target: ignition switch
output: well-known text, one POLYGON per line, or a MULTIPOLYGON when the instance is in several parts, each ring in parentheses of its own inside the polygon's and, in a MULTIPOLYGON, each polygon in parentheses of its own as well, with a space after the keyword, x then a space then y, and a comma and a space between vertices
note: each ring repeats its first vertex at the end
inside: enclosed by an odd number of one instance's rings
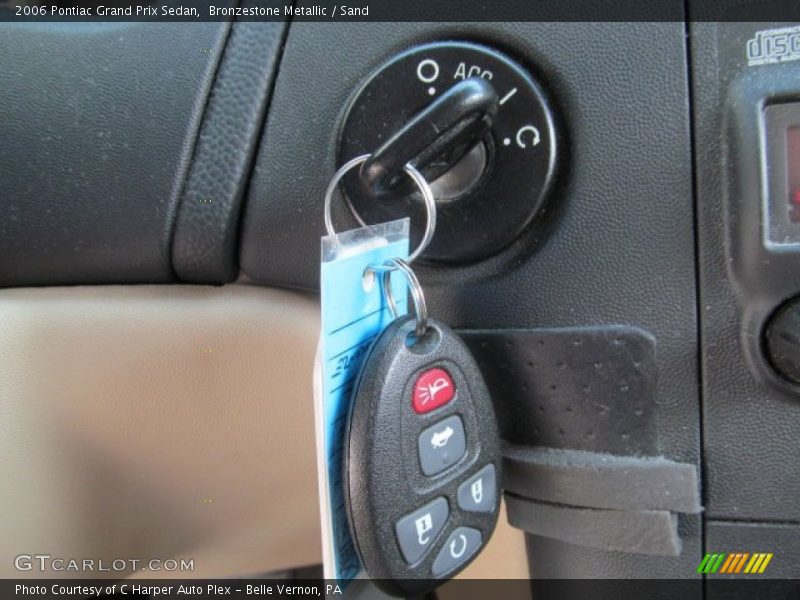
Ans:
MULTIPOLYGON (((553 116, 542 89, 525 70, 505 56, 489 48, 467 42, 439 42, 412 48, 379 69, 356 94, 348 109, 339 142, 339 163, 376 150, 416 123, 436 127, 436 117, 446 110, 448 95, 469 100, 470 87, 463 82, 481 80, 489 83, 494 93, 473 84, 470 96, 480 105, 486 118, 470 121, 473 138, 458 133, 459 144, 446 145, 448 151, 441 154, 428 150, 415 164, 432 184, 437 201, 437 233, 422 258, 434 262, 468 262, 485 258, 507 246, 529 226, 545 202, 553 183, 558 142, 553 116)), ((365 222, 379 222, 414 214, 420 204, 412 197, 414 187, 402 184, 402 178, 383 177, 380 169, 368 161, 361 172, 344 178, 344 187, 349 203, 365 222)))

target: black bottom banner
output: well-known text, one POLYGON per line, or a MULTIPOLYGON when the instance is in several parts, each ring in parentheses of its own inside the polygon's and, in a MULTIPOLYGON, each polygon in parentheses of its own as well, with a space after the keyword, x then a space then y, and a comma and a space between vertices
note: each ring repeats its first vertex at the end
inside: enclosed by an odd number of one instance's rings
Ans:
MULTIPOLYGON (((422 597, 426 600, 439 600, 477 598, 524 600, 569 599, 657 600, 661 599, 678 600, 731 600, 786 600, 800 598, 800 580, 696 578, 681 580, 638 579, 634 580, 593 580, 587 579, 565 580, 457 580, 444 583, 433 592, 422 597)), ((216 599, 271 598, 314 599, 372 599, 389 598, 379 591, 380 582, 356 581, 349 584, 332 580, 239 579, 201 580, 174 579, 170 580, 52 579, 0 580, 0 598, 21 598, 56 600, 96 598, 141 598, 216 599)))

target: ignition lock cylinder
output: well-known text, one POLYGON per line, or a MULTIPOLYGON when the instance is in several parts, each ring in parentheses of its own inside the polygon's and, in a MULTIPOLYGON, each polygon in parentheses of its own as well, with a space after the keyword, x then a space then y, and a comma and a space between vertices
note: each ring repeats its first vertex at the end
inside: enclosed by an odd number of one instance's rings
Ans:
POLYGON ((513 242, 532 222, 542 208, 553 185, 559 145, 555 120, 543 89, 526 70, 501 53, 484 46, 465 42, 439 42, 412 48, 378 70, 356 94, 348 109, 339 142, 339 162, 368 153, 374 154, 359 172, 344 179, 346 194, 353 210, 366 222, 388 221, 416 212, 413 191, 401 173, 405 161, 420 170, 430 183, 437 201, 437 235, 421 258, 430 262, 461 263, 484 259, 513 242))

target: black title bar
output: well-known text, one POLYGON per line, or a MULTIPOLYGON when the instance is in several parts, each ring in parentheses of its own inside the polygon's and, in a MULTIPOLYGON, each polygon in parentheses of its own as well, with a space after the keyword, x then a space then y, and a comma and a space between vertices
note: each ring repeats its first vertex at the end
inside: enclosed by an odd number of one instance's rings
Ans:
POLYGON ((574 22, 631 21, 651 22, 662 21, 738 21, 791 22, 800 21, 800 3, 796 0, 665 0, 340 0, 198 0, 164 0, 152 2, 98 1, 62 1, 0 0, 0 21, 17 22, 190 22, 238 20, 246 21, 351 22, 412 22, 555 21, 570 21, 574 22))

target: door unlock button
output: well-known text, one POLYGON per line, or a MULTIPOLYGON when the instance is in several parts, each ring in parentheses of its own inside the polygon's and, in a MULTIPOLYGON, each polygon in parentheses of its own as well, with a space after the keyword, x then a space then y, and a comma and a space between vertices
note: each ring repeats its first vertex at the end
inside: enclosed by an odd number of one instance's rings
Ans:
POLYGON ((427 551, 447 520, 449 513, 448 502, 443 496, 400 518, 395 527, 399 545, 404 558, 410 564, 416 563, 427 551))

